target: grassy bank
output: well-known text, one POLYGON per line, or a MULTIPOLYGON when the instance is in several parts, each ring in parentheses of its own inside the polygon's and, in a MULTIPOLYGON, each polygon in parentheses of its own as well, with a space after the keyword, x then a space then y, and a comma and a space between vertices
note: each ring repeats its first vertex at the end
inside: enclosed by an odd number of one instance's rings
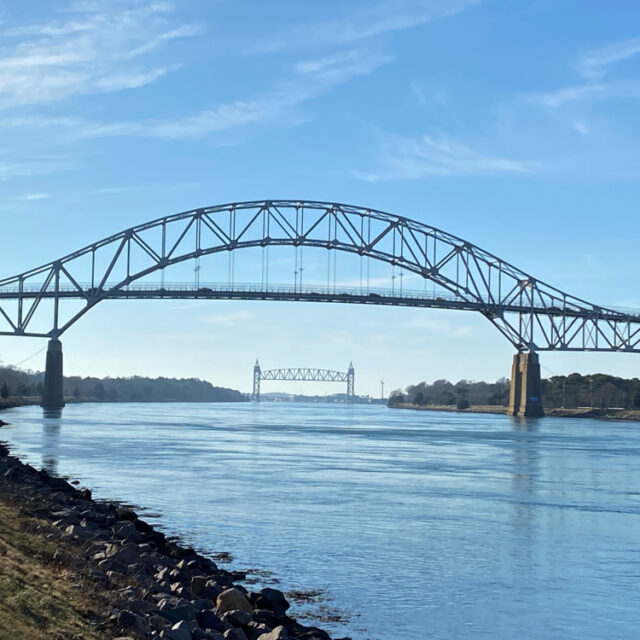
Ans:
POLYGON ((107 501, 94 501, 88 489, 78 489, 65 480, 40 471, 10 455, 7 447, 0 442, 0 640, 35 638, 49 640, 100 640, 110 638, 137 638, 151 640, 332 640, 328 633, 316 627, 304 625, 288 615, 290 604, 281 591, 267 586, 253 592, 235 580, 245 580, 246 573, 221 569, 214 561, 171 539, 140 518, 131 508, 107 501))
POLYGON ((0 640, 12 640, 18 638, 39 638, 50 640, 88 639, 93 640, 111 638, 113 634, 106 634, 95 629, 96 610, 108 611, 109 607, 102 593, 96 590, 95 585, 82 576, 86 573, 73 558, 77 556, 77 549, 70 548, 56 534, 54 539, 47 539, 54 533, 50 524, 40 517, 4 482, 0 482, 0 640))
MULTIPOLYGON (((545 417, 553 417, 594 418, 608 420, 635 421, 640 421, 640 410, 612 409, 584 408, 554 408, 552 409, 545 409, 545 417)), ((464 413, 505 414, 507 409, 503 406, 493 405, 471 405, 468 409, 461 410, 452 405, 420 405, 408 403, 401 403, 390 406, 393 408, 426 411, 440 411, 464 413)))

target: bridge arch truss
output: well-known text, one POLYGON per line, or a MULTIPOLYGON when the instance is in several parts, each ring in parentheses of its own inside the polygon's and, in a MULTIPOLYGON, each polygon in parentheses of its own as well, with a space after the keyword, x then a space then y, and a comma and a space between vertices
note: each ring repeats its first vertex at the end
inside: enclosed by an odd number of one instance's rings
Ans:
POLYGON ((225 204, 191 210, 132 227, 47 264, 0 281, 0 335, 47 337, 56 339, 98 303, 109 299, 182 298, 290 300, 431 307, 477 311, 489 320, 520 353, 542 351, 640 351, 640 313, 598 306, 543 283, 507 262, 462 239, 421 222, 372 209, 327 202, 284 200, 266 200, 225 204), (149 285, 145 278, 181 263, 217 253, 232 253, 246 248, 271 246, 310 247, 351 254, 385 263, 437 285, 441 293, 433 295, 403 291, 402 287, 380 292, 339 286, 315 287, 303 285, 301 274, 292 286, 240 285, 232 281, 221 287, 195 285, 181 288, 164 283, 149 285), (74 310, 63 317, 61 305, 73 300, 74 310))

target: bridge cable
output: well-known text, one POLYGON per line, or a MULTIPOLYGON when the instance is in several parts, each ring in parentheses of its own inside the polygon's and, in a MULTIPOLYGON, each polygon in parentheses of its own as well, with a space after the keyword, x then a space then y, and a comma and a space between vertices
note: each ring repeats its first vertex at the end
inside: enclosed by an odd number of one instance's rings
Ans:
POLYGON ((41 353, 47 349, 46 345, 31 355, 24 359, 19 362, 8 366, 17 367, 18 367, 41 353))
POLYGON ((299 289, 302 290, 303 267, 303 250, 304 248, 301 244, 300 248, 300 252, 299 271, 299 289))

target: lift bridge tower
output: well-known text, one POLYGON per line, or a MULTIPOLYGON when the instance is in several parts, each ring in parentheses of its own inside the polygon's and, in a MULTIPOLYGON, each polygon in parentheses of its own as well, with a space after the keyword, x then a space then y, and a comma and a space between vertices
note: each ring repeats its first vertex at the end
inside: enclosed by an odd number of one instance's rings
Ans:
POLYGON ((343 372, 323 369, 301 368, 262 370, 258 358, 253 369, 253 384, 252 401, 260 402, 260 389, 261 381, 266 380, 305 381, 328 382, 346 382, 347 386, 347 402, 352 403, 355 397, 355 374, 353 363, 350 363, 347 372, 343 372))

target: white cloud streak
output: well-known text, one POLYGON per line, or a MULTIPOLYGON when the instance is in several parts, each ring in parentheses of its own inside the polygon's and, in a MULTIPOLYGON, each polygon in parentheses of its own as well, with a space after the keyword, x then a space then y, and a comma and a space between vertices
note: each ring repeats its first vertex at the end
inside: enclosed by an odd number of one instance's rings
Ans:
POLYGON ((425 135, 418 138, 411 138, 386 134, 382 136, 381 152, 382 164, 381 168, 372 172, 355 172, 356 177, 371 182, 405 179, 416 179, 432 176, 450 176, 492 174, 523 174, 534 170, 534 164, 527 162, 479 152, 444 135, 434 136, 425 135))
POLYGON ((579 74, 585 79, 584 83, 561 88, 553 91, 536 93, 528 97, 533 102, 550 109, 555 109, 576 103, 582 103, 609 100, 619 98, 632 98, 636 99, 640 97, 640 87, 637 81, 621 80, 613 82, 606 82, 605 77, 610 71, 611 67, 635 56, 640 53, 640 38, 634 38, 616 43, 590 52, 581 56, 578 60, 577 66, 579 74))
POLYGON ((595 50, 581 57, 578 64, 578 68, 581 74, 586 78, 590 80, 598 80, 605 76, 608 71, 610 66, 619 63, 640 53, 640 38, 632 38, 595 50))
POLYGON ((53 103, 73 96, 111 92, 134 88, 155 82, 158 78, 175 69, 178 65, 158 65, 142 60, 147 54, 171 40, 192 37, 200 33, 198 25, 171 26, 167 15, 171 9, 169 4, 158 2, 136 3, 122 3, 115 0, 104 0, 100 2, 75 4, 72 10, 74 18, 66 22, 54 21, 49 23, 8 28, 3 31, 4 46, 0 48, 0 108, 53 103))
POLYGON ((69 137, 79 139, 119 136, 141 136, 168 139, 184 139, 233 130, 243 127, 268 122, 290 123, 292 111, 302 104, 327 93, 336 87, 357 77, 369 75, 381 66, 392 62, 392 57, 385 54, 358 49, 315 60, 306 60, 297 65, 293 76, 275 86, 272 90, 247 100, 228 103, 188 116, 167 121, 153 120, 126 122, 102 123, 67 117, 18 117, 6 119, 0 126, 65 130, 69 137))
POLYGON ((380 3, 370 6, 356 14, 323 22, 319 21, 290 28, 286 32, 264 41, 251 49, 248 53, 270 53, 284 50, 328 46, 343 46, 370 38, 415 27, 457 14, 474 5, 478 4, 483 0, 396 0, 391 2, 380 3))
POLYGON ((238 312, 233 312, 225 314, 221 314, 204 316, 202 319, 205 323, 216 326, 231 327, 243 323, 254 320, 256 314, 244 311, 240 311, 238 312))

